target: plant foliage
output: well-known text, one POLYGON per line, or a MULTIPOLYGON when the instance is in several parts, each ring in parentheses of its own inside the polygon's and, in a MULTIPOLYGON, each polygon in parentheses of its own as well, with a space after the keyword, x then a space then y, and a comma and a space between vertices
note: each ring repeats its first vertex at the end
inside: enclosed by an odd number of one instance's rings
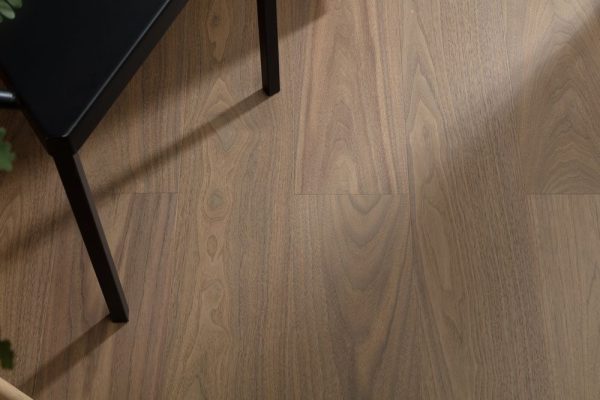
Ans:
POLYGON ((15 158, 15 154, 13 153, 11 148, 11 144, 4 140, 7 132, 4 128, 0 128, 0 171, 12 171, 12 164, 15 158))
MULTIPOLYGON (((12 169, 12 163, 15 159, 15 155, 11 150, 11 145, 3 140, 6 135, 6 131, 4 128, 0 128, 0 170, 9 171, 12 169)), ((14 362, 14 353, 12 349, 10 341, 6 340, 0 340, 0 367, 4 369, 12 369, 14 362)), ((22 0, 0 0, 0 23, 5 19, 14 19, 16 15, 15 10, 22 7, 22 0)))
POLYGON ((0 24, 5 18, 10 20, 14 19, 16 15, 15 10, 22 7, 22 0, 0 0, 0 24))
POLYGON ((4 369, 13 369, 14 359, 14 353, 12 350, 10 341, 5 340, 0 342, 0 367, 4 369))

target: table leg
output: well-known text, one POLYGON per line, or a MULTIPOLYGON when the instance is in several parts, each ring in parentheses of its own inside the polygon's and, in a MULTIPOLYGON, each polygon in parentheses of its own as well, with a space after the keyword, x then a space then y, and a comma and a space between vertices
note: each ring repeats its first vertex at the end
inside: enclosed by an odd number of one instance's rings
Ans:
POLYGON ((260 46, 262 70, 263 89, 267 95, 272 96, 280 91, 279 55, 278 42, 276 0, 257 0, 258 11, 260 46))
POLYGON ((109 247, 105 237, 103 229, 96 210, 83 168, 79 159, 78 155, 61 155, 53 157, 85 244, 110 313, 110 317, 113 322, 128 322, 128 307, 109 247))

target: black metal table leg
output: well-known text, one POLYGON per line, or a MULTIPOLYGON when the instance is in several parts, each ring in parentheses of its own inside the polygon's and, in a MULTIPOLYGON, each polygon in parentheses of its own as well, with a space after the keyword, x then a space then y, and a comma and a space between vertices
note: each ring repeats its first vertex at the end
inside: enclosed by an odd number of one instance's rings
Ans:
POLYGON ((267 95, 272 96, 280 91, 279 57, 278 42, 277 19, 276 0, 257 0, 259 26, 260 46, 262 70, 263 89, 267 95))
POLYGON ((128 322, 128 307, 109 247, 104 234, 81 163, 77 154, 71 155, 67 153, 66 155, 55 155, 54 160, 85 244, 110 313, 110 317, 113 322, 128 322))

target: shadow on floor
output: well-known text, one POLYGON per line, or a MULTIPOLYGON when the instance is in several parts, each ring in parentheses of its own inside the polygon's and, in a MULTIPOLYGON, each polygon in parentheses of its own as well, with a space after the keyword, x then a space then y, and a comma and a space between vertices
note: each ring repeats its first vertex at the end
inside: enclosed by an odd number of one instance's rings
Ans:
POLYGON ((44 390, 90 354, 106 341, 125 325, 115 324, 106 318, 94 325, 51 359, 38 368, 36 372, 28 378, 20 385, 19 389, 27 393, 41 394, 44 390), (37 379, 42 376, 44 379, 37 379))
MULTIPOLYGON (((178 61, 164 56, 171 56, 173 52, 172 46, 177 49, 183 39, 190 48, 187 61, 199 72, 174 81, 168 80, 169 85, 160 92, 152 89, 152 82, 143 82, 144 87, 150 85, 150 89, 144 93, 144 101, 163 101, 172 94, 193 86, 210 71, 224 68, 251 53, 255 53, 257 58, 259 46, 256 7, 256 0, 194 0, 189 3, 141 68, 137 75, 145 68, 161 69, 165 63, 178 61), (248 40, 227 45, 226 52, 222 57, 201 57, 205 54, 213 54, 219 41, 231 39, 228 34, 219 31, 232 30, 236 24, 242 24, 242 32, 248 36, 248 40), (191 29, 199 30, 198 35, 189 35, 191 29), (194 51, 197 46, 211 50, 194 51), (219 34, 211 34, 210 30, 217 30, 219 34), (154 95, 160 99, 153 99, 154 95)), ((163 166, 176 154, 198 144, 207 133, 220 129, 254 108, 268 98, 260 92, 256 92, 186 136, 179 142, 160 150, 160 154, 148 158, 133 170, 114 178, 107 184, 95 191, 98 202, 106 197, 108 192, 118 192, 119 188, 143 174, 163 166)), ((286 37, 315 21, 325 14, 325 1, 318 0, 308 3, 289 0, 280 0, 278 3, 280 43, 284 42, 286 37)), ((24 117, 12 111, 2 110, 0 114, 0 121, 5 121, 12 141, 19 132, 18 145, 19 159, 28 158, 35 168, 40 164, 43 175, 45 168, 52 168, 48 163, 45 153, 33 138, 21 136, 34 136, 24 117)), ((49 235, 59 226, 72 218, 69 210, 65 210, 22 233, 17 234, 16 239, 3 243, 0 249, 0 258, 6 258, 16 254, 23 244, 32 245, 27 238, 34 234, 40 239, 49 235)), ((119 117, 126 119, 139 111, 138 103, 120 102, 119 117)), ((14 181, 30 181, 29 172, 16 167, 9 178, 14 181)), ((110 130, 110 122, 101 129, 110 130)), ((0 174, 0 186, 4 179, 0 174)))
MULTIPOLYGON (((138 178, 140 175, 159 168, 167 163, 174 157, 183 152, 190 151, 199 146, 200 142, 213 133, 225 127, 246 114, 267 100, 269 98, 261 91, 256 92, 240 101, 190 133, 181 140, 163 149, 157 154, 146 159, 142 164, 137 166, 133 170, 115 177, 107 184, 95 191, 95 200, 99 202, 108 197, 120 187, 138 178)), ((31 251, 33 246, 38 246, 44 242, 40 240, 34 243, 28 242, 28 238, 34 235, 39 238, 49 236, 59 227, 73 219, 70 209, 66 209, 56 217, 46 220, 41 224, 33 226, 17 235, 14 240, 2 243, 2 250, 0 250, 0 259, 10 259, 15 256, 25 242, 31 251)))

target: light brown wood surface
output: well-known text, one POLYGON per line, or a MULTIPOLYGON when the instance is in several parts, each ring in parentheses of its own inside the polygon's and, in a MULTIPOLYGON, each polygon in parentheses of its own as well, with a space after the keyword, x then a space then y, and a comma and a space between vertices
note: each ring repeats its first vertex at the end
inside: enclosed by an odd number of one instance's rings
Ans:
POLYGON ((600 373, 600 277, 600 269, 597 257, 597 244, 600 239, 600 199, 596 196, 532 196, 529 201, 534 241, 533 247, 536 258, 535 268, 542 279, 539 292, 543 302, 542 311, 552 389, 558 399, 592 399, 600 396, 598 377, 600 373))
POLYGON ((105 306, 54 167, 19 112, 1 112, 0 123, 8 128, 18 157, 14 172, 0 175, 0 337, 11 339, 16 355, 16 369, 0 372, 1 377, 36 399, 600 399, 600 245, 600 2, 596 0, 550 1, 398 0, 279 0, 283 92, 270 99, 261 94, 255 0, 193 0, 189 4, 81 151, 131 308, 131 322, 121 326, 107 322, 105 306))
POLYGON ((31 398, 1 378, 0 379, 0 398, 4 400, 31 400, 31 398))

